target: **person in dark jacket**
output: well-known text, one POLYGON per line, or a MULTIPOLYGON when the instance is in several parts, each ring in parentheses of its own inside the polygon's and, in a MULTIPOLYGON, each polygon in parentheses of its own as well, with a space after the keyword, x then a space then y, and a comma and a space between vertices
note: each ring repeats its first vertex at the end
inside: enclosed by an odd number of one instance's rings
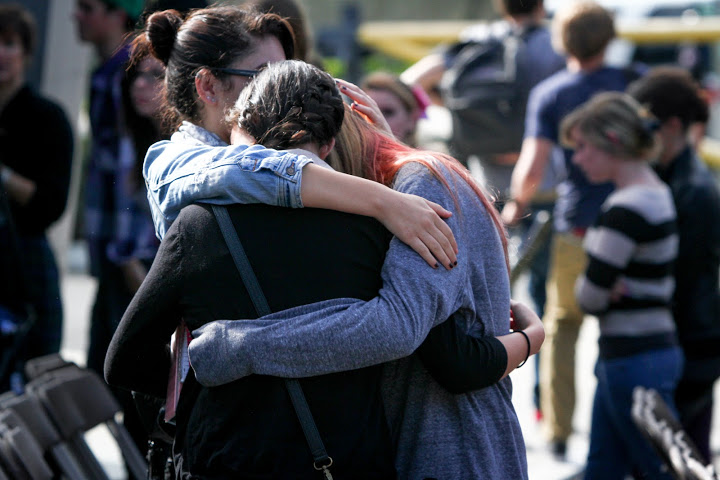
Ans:
POLYGON ((707 122, 709 115, 708 106, 699 86, 687 71, 673 67, 658 67, 629 87, 629 93, 649 108, 661 124, 659 131, 662 139, 663 149, 655 170, 671 189, 677 211, 679 238, 679 253, 675 272, 676 288, 673 300, 673 312, 681 345, 686 357, 684 372, 676 391, 676 403, 683 426, 706 460, 710 462, 710 431, 712 423, 713 387, 720 374, 720 293, 718 275, 720 266, 720 193, 715 176, 701 161, 689 140, 689 130, 694 124, 707 122))
POLYGON ((36 41, 36 29, 34 20, 28 11, 20 5, 8 4, 0 6, 0 185, 7 197, 11 217, 17 233, 18 252, 8 244, 7 224, 2 225, 3 237, 0 241, 0 268, 7 283, 0 291, 0 305, 9 306, 12 311, 19 300, 29 302, 35 310, 35 322, 26 340, 22 359, 58 352, 61 344, 63 313, 60 293, 59 276, 55 258, 46 236, 46 231, 64 212, 68 195, 73 149, 73 134, 69 121, 60 106, 39 94, 25 82, 25 74, 32 57, 36 41), (9 263, 15 262, 15 268, 9 268, 9 263))

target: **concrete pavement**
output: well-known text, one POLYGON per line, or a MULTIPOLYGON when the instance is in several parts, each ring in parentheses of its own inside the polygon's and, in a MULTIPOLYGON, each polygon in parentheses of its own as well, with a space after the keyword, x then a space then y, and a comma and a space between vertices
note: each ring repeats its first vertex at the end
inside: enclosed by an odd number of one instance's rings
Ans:
MULTIPOLYGON (((588 318, 581 329, 578 347, 576 378, 577 384, 577 406, 574 419, 575 434, 569 439, 567 461, 557 462, 547 451, 540 432, 540 425, 535 421, 532 394, 534 378, 534 359, 511 374, 514 384, 514 403, 526 441, 530 480, 570 480, 582 471, 587 452, 592 398, 595 386, 595 380, 592 372, 597 350, 597 338, 598 332, 596 319, 588 318)), ((64 327, 62 354, 67 359, 84 365, 88 337, 89 315, 97 283, 87 275, 65 274, 62 280, 62 290, 66 321, 64 327)), ((91 433, 90 444, 101 459, 113 480, 124 478, 122 463, 119 454, 108 433, 101 427, 91 433)), ((718 467, 720 456, 720 409, 716 407, 713 430, 713 449, 718 467)), ((523 280, 517 283, 517 296, 522 299, 523 280)), ((716 398, 720 399, 720 382, 716 389, 716 398)))

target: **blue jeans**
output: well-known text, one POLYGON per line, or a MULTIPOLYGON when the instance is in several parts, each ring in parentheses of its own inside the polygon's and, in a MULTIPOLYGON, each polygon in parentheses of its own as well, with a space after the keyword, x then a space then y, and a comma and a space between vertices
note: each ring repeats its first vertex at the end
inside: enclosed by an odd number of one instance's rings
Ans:
POLYGON ((598 359, 595 370, 597 385, 593 406, 590 442, 585 479, 621 480, 632 473, 638 478, 647 479, 664 479, 671 480, 672 476, 662 470, 662 461, 634 424, 631 417, 632 395, 634 387, 641 386, 656 389, 675 413, 674 392, 682 372, 683 356, 680 347, 664 348, 626 357, 609 359, 598 359))

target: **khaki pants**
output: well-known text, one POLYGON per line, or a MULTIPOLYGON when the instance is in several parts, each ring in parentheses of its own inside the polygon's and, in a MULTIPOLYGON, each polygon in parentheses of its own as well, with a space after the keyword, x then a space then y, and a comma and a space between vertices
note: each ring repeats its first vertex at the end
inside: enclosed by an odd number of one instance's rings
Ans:
POLYGON ((541 406, 547 435, 550 441, 566 441, 572 431, 572 419, 576 401, 575 382, 575 346, 584 315, 575 301, 574 289, 576 278, 586 270, 587 258, 582 246, 582 239, 570 233, 559 233, 554 235, 551 247, 551 255, 547 286, 547 302, 543 321, 546 334, 540 357, 541 406))

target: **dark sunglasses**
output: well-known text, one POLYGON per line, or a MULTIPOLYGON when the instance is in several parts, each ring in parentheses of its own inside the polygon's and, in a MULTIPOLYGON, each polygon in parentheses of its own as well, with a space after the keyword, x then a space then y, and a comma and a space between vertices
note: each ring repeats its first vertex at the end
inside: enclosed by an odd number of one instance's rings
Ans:
POLYGON ((253 77, 257 75, 261 70, 244 69, 224 68, 214 68, 213 71, 220 72, 228 74, 249 77, 253 77))

